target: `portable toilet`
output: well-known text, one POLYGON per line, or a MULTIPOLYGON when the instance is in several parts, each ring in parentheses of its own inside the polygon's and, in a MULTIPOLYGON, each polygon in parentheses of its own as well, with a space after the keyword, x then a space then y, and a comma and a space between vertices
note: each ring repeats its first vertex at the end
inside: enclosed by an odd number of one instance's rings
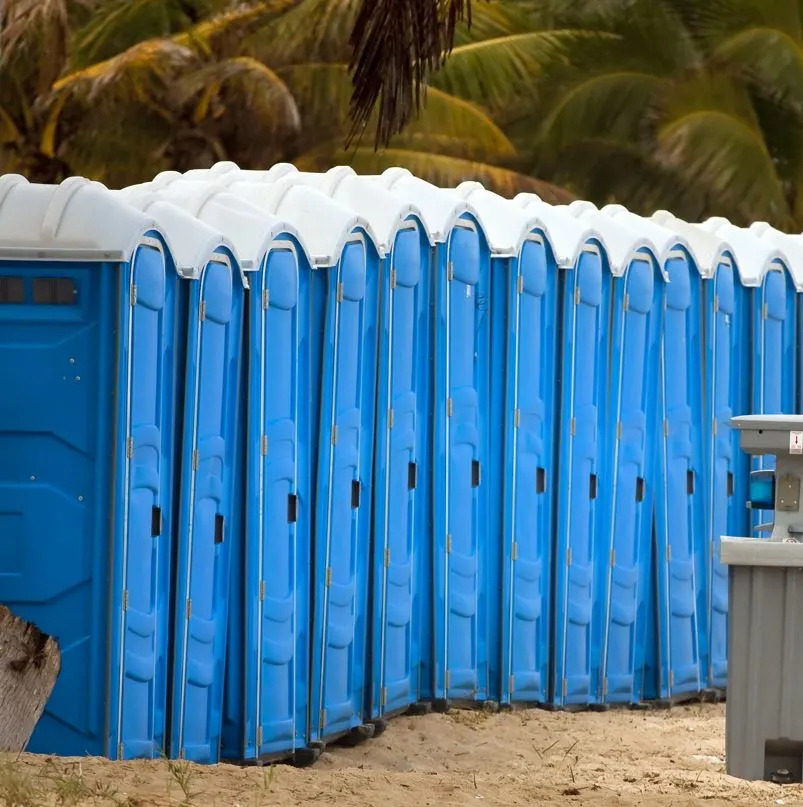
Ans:
POLYGON ((178 489, 179 517, 176 532, 171 718, 169 756, 203 763, 218 762, 220 755, 229 600, 231 527, 237 523, 235 481, 242 458, 237 442, 240 400, 244 278, 233 244, 215 230, 146 189, 136 188, 119 191, 121 196, 156 219, 169 239, 174 267, 180 277, 182 366, 180 385, 183 398, 183 415, 177 453, 182 463, 178 489))
POLYGON ((431 676, 431 650, 424 640, 427 635, 423 621, 432 611, 418 602, 432 592, 416 571, 417 556, 431 553, 432 518, 429 485, 431 433, 430 412, 431 369, 430 364, 431 339, 430 310, 432 280, 429 235, 420 210, 347 167, 339 166, 323 174, 298 172, 291 164, 280 164, 261 175, 263 181, 285 181, 313 188, 346 206, 370 223, 377 237, 382 270, 379 281, 379 318, 380 328, 374 475, 371 610, 371 675, 369 717, 374 720, 400 713, 424 698, 431 697, 431 687, 424 684, 431 676))
POLYGON ((703 398, 703 425, 705 465, 705 542, 706 574, 697 586, 705 591, 705 616, 701 618, 700 640, 705 686, 714 692, 724 690, 727 683, 728 580, 727 569, 720 561, 720 540, 723 535, 748 534, 747 483, 749 468, 746 455, 738 449, 738 433, 731 427, 731 417, 749 409, 749 385, 744 383, 750 368, 749 344, 750 318, 746 289, 739 283, 733 247, 720 237, 682 220, 665 211, 659 211, 651 218, 689 241, 701 278, 703 398))
POLYGON ((311 261, 297 230, 290 224, 213 184, 166 182, 158 194, 222 233, 233 242, 249 280, 243 353, 247 367, 245 449, 245 475, 237 489, 245 492, 243 522, 245 540, 231 543, 232 570, 223 726, 223 759, 267 761, 292 758, 297 762, 309 761, 317 755, 306 747, 309 661, 310 540, 312 522, 311 435, 306 409, 309 398, 309 294, 311 261))
POLYGON ((434 450, 432 472, 433 521, 434 695, 436 707, 443 708, 450 702, 495 701, 499 695, 498 583, 502 536, 491 531, 490 508, 500 495, 493 496, 488 475, 491 359, 490 284, 490 255, 486 235, 475 210, 457 196, 416 177, 404 168, 392 168, 371 179, 421 210, 436 244, 434 258, 434 450))
POLYGON ((593 677, 593 615, 595 604, 594 575, 594 538, 598 521, 597 504, 597 481, 602 454, 598 451, 598 437, 605 397, 605 377, 609 282, 605 271, 605 249, 598 234, 571 216, 568 211, 547 205, 531 194, 521 194, 513 200, 516 205, 539 216, 549 228, 550 235, 572 234, 556 255, 560 291, 558 376, 561 380, 561 391, 555 423, 556 435, 568 434, 568 439, 558 441, 556 480, 554 487, 557 535, 554 551, 554 656, 550 671, 549 702, 558 707, 589 705, 593 700, 596 687, 593 677))
POLYGON ((475 182, 463 182, 455 191, 478 211, 485 226, 491 252, 492 402, 490 425, 490 472, 496 489, 502 492, 503 510, 499 510, 502 550, 491 549, 501 557, 502 596, 500 605, 502 665, 500 702, 541 703, 548 701, 552 555, 556 382, 557 279, 554 252, 541 219, 475 182))
POLYGON ((158 756, 164 744, 169 611, 170 526, 174 520, 171 482, 173 467, 175 284, 164 237, 154 220, 112 196, 103 186, 74 176, 58 186, 30 184, 21 175, 0 176, 0 366, 7 383, 0 404, 0 508, 3 512, 4 574, 0 575, 0 601, 59 640, 62 654, 60 675, 27 749, 32 752, 73 756, 87 754, 122 759, 158 756))
POLYGON ((310 254, 314 270, 310 274, 310 408, 308 412, 314 441, 310 456, 316 457, 313 524, 312 633, 309 741, 314 748, 351 732, 364 733, 367 673, 369 556, 371 533, 370 492, 373 486, 373 441, 375 412, 379 259, 376 238, 369 223, 335 201, 314 190, 280 178, 276 183, 240 181, 238 172, 218 178, 233 193, 295 225, 310 254))
MULTIPOLYGON (((712 218, 697 226, 728 241, 733 248, 742 286, 750 290, 751 346, 751 361, 752 365, 750 411, 756 414, 791 414, 795 412, 796 398, 796 355, 797 301, 794 286, 789 271, 790 262, 782 249, 746 229, 740 228, 721 218, 712 218)), ((771 528, 771 513, 763 510, 752 510, 752 529, 760 536, 771 528)), ((751 458, 753 471, 774 470, 774 457, 764 455, 751 458)))

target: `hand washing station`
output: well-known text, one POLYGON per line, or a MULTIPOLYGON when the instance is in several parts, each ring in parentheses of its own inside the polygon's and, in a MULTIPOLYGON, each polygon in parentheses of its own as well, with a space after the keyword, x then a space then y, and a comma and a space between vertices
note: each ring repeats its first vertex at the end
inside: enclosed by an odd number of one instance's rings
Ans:
POLYGON ((752 456, 771 455, 777 459, 775 471, 753 471, 750 480, 749 507, 775 512, 769 539, 722 537, 721 562, 729 567, 729 654, 726 726, 726 766, 728 775, 751 780, 767 780, 782 783, 803 782, 803 603, 803 509, 801 505, 801 482, 803 478, 803 416, 779 415, 758 415, 733 418, 732 424, 739 430, 741 448, 752 456))

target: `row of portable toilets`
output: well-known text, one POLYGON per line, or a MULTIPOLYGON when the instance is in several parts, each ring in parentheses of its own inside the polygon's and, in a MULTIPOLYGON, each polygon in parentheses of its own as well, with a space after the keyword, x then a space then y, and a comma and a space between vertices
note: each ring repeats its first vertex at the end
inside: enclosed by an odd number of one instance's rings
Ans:
POLYGON ((798 412, 803 240, 758 223, 745 230, 718 218, 691 225, 663 211, 643 219, 618 206, 550 206, 528 193, 507 201, 472 182, 442 190, 398 168, 365 178, 344 167, 312 175, 281 164, 263 173, 224 163, 207 170, 161 174, 151 183, 116 192, 75 177, 57 186, 32 185, 14 174, 0 178, 0 547, 0 600, 59 639, 63 655, 61 675, 29 750, 129 758, 167 755, 199 761, 313 758, 325 744, 422 703, 498 702, 585 708, 682 700, 727 685, 727 576, 716 555, 721 534, 745 535, 773 518, 745 508, 749 465, 729 424, 731 414, 798 412))

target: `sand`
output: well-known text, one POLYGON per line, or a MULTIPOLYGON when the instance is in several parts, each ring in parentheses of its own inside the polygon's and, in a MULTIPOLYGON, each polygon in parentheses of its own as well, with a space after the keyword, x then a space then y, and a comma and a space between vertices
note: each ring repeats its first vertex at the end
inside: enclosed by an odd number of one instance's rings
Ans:
POLYGON ((803 805, 803 787, 743 782, 724 774, 724 705, 696 704, 665 711, 566 714, 535 710, 491 715, 478 711, 395 719, 383 735, 355 748, 331 748, 314 767, 301 770, 284 765, 267 768, 244 768, 227 765, 205 767, 163 761, 114 763, 99 759, 66 760, 24 755, 9 773, 8 764, 0 778, 0 805, 15 803, 8 796, 30 784, 34 794, 28 801, 18 797, 19 807, 42 804, 106 804, 121 807, 158 807, 176 805, 247 807, 338 804, 371 807, 538 805, 668 805, 803 805))

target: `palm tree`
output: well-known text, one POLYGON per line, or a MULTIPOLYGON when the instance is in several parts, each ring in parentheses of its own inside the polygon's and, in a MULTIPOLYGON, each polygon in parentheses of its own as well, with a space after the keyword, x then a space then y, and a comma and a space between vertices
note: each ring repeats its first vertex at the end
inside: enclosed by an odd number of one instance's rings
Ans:
POLYGON ((586 0, 569 4, 553 3, 553 23, 607 35, 567 44, 567 63, 553 66, 535 83, 541 108, 528 110, 507 132, 521 151, 530 153, 528 169, 600 202, 617 200, 646 214, 664 206, 691 220, 717 213, 743 224, 758 219, 800 231, 803 223, 803 16, 797 0, 634 0, 586 0))

